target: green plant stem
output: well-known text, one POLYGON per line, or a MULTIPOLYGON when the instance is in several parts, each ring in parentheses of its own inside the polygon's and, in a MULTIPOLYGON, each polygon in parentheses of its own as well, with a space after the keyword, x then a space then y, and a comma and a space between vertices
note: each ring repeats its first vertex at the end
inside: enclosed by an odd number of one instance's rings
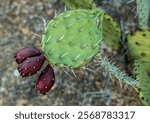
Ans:
POLYGON ((116 77, 117 79, 126 84, 134 86, 137 85, 138 82, 134 79, 128 76, 124 73, 118 68, 116 66, 109 62, 109 59, 106 57, 102 58, 101 59, 100 64, 102 68, 103 68, 111 75, 116 77))

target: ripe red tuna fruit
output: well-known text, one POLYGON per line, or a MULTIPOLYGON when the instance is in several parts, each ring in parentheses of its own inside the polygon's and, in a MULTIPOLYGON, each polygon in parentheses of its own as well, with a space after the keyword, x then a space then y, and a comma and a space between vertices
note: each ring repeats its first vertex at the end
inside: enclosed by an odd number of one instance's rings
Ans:
POLYGON ((18 70, 19 72, 22 77, 25 77, 33 75, 37 73, 37 71, 39 71, 44 63, 45 59, 46 58, 42 55, 38 55, 40 56, 36 56, 28 58, 25 60, 20 64, 19 63, 18 70))
POLYGON ((36 48, 34 47, 25 47, 27 48, 23 48, 17 51, 14 56, 15 59, 18 64, 22 63, 23 61, 30 57, 41 55, 40 51, 36 48))
POLYGON ((53 86, 55 82, 55 77, 53 69, 50 65, 47 65, 47 66, 42 72, 39 76, 37 81, 36 84, 36 90, 42 94, 44 95, 48 92, 50 91, 50 90, 53 86))

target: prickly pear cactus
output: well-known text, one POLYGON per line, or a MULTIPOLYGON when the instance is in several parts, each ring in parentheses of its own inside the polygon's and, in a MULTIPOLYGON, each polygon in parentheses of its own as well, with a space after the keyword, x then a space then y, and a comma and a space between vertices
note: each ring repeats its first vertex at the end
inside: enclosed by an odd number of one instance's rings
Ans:
POLYGON ((63 0, 66 5, 69 9, 89 9, 97 7, 96 6, 93 0, 63 0))
POLYGON ((150 107, 150 62, 139 60, 138 59, 135 63, 135 70, 136 78, 138 81, 137 88, 139 89, 137 89, 139 96, 141 99, 144 105, 149 105, 150 107))
POLYGON ((136 32, 134 35, 130 35, 128 36, 128 40, 127 44, 129 49, 129 56, 134 59, 141 59, 145 61, 150 61, 150 31, 141 31, 136 32))
POLYGON ((150 61, 150 31, 137 31, 134 35, 130 35, 128 36, 128 40, 127 44, 129 48, 129 54, 130 58, 134 59, 135 61, 135 70, 136 78, 138 82, 137 87, 137 89, 136 89, 144 105, 150 105, 150 80, 150 61))
POLYGON ((71 68, 75 68, 80 67, 86 64, 98 53, 100 45, 100 43, 102 40, 102 27, 103 11, 100 11, 96 9, 92 10, 79 10, 69 11, 62 13, 59 15, 54 19, 49 22, 42 37, 42 51, 45 56, 50 63, 55 65, 71 67, 71 68))
POLYGON ((149 16, 150 4, 150 0, 136 0, 137 6, 137 13, 138 15, 140 28, 145 30, 146 29, 148 28, 148 22, 149 16))
POLYGON ((120 46, 119 43, 121 33, 120 29, 118 25, 113 19, 113 18, 106 13, 104 14, 103 23, 103 41, 109 46, 113 49, 118 50, 120 46))

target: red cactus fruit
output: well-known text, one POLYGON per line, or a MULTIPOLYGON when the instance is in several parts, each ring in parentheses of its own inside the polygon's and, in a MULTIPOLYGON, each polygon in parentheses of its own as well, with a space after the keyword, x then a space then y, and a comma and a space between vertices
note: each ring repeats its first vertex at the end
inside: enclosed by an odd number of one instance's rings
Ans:
POLYGON ((19 63, 18 70, 19 72, 22 77, 25 77, 33 75, 37 73, 37 70, 38 72, 44 63, 45 59, 46 58, 42 55, 38 55, 40 56, 36 56, 28 58, 21 63, 20 65, 19 63))
POLYGON ((23 48, 17 51, 14 56, 15 59, 18 64, 22 63, 23 61, 30 57, 41 55, 40 51, 36 48, 34 47, 25 47, 27 48, 23 48))
POLYGON ((42 72, 39 76, 37 81, 36 84, 36 90, 42 94, 45 95, 49 90, 50 92, 50 90, 54 84, 55 82, 55 78, 53 68, 49 65, 47 65, 47 66, 42 72))

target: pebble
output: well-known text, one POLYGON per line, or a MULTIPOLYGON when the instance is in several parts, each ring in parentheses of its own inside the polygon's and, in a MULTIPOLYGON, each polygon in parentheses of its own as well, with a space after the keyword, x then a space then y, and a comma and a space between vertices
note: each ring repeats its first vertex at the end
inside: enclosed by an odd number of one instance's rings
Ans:
POLYGON ((13 75, 17 77, 21 76, 20 75, 17 69, 15 71, 14 69, 13 75))
POLYGON ((6 82, 8 80, 7 77, 5 77, 5 76, 1 78, 2 83, 6 82))

